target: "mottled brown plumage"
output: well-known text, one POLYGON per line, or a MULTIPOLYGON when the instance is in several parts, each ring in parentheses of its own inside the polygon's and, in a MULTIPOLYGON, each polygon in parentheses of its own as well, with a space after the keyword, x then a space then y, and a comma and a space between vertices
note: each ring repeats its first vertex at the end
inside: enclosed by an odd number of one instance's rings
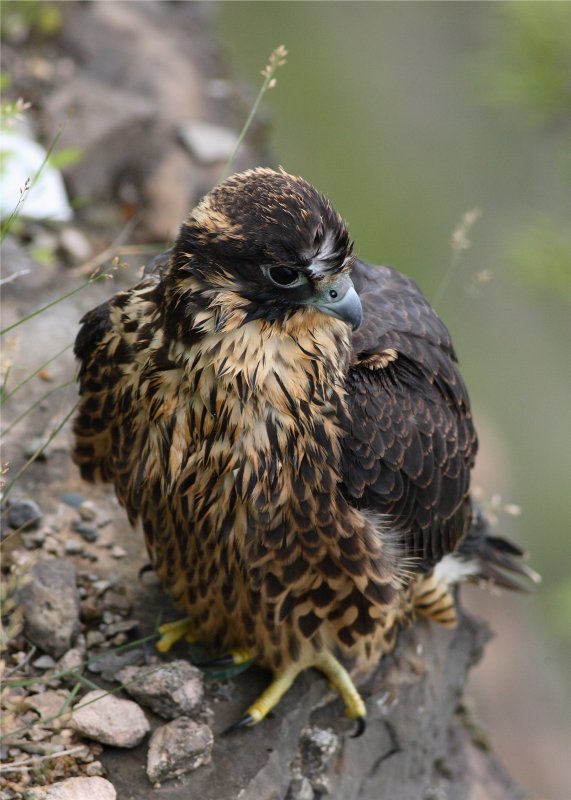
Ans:
MULTIPOLYGON (((244 647, 276 674, 322 664, 335 652, 371 661, 394 646, 398 629, 418 612, 452 625, 456 617, 446 578, 431 568, 456 549, 470 527, 469 475, 477 449, 468 399, 447 330, 413 282, 388 267, 372 267, 354 258, 346 226, 327 201, 302 179, 262 168, 235 176, 214 189, 189 216, 171 253, 156 262, 140 283, 86 315, 75 347, 80 363, 81 405, 75 425, 75 458, 85 479, 111 481, 132 522, 141 517, 151 561, 166 589, 191 618, 193 634, 219 652, 244 647)), ((475 547, 461 557, 468 564, 475 547)))

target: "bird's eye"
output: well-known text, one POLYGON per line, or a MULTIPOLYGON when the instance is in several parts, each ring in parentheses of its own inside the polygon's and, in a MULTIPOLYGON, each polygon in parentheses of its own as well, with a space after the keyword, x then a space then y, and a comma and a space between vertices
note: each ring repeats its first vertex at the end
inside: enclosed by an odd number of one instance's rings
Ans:
POLYGON ((289 267, 281 266, 275 266, 268 269, 268 274, 273 283, 279 286, 291 286, 298 281, 300 274, 298 270, 289 267))

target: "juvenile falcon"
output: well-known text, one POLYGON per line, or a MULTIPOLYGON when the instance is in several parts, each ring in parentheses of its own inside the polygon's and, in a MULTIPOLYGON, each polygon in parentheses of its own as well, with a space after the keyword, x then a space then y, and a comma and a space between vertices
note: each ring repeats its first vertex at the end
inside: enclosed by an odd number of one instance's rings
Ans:
POLYGON ((324 673, 343 698, 347 715, 363 730, 366 708, 339 656, 369 665, 394 647, 399 629, 420 613, 450 626, 457 620, 450 584, 467 577, 513 586, 512 573, 528 571, 512 558, 522 552, 503 540, 486 536, 485 527, 473 518, 468 485, 477 447, 468 397, 447 330, 414 282, 388 267, 371 266, 355 258, 346 225, 325 198, 301 178, 263 168, 234 175, 213 189, 189 215, 171 252, 159 258, 137 286, 121 292, 85 316, 74 348, 80 363, 80 408, 75 424, 75 459, 85 479, 111 481, 132 523, 141 518, 151 562, 169 594, 189 618, 166 634, 162 647, 183 633, 236 660, 252 657, 275 677, 236 727, 261 721, 303 669, 314 667, 324 673))

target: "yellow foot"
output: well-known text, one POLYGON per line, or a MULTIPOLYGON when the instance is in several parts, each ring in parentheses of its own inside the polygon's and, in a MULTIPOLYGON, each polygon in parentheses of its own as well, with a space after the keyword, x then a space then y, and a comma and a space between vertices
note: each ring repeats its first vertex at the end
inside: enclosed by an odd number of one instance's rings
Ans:
POLYGON ((314 665, 319 670, 327 677, 333 688, 335 688, 340 695, 345 705, 345 712, 347 717, 352 720, 362 720, 364 729, 364 722, 366 715, 366 707, 348 672, 331 653, 325 653, 320 655, 314 665))
POLYGON ((344 701, 347 718, 357 721, 357 728, 353 736, 361 736, 365 729, 366 707, 348 672, 333 655, 327 653, 320 655, 311 665, 291 665, 278 675, 274 679, 267 688, 248 709, 245 716, 237 723, 228 728, 224 733, 229 733, 240 728, 253 726, 260 722, 279 702, 285 693, 291 686, 300 672, 308 666, 313 666, 325 675, 344 701))
POLYGON ((156 644, 156 649, 163 653, 168 652, 174 644, 182 638, 191 643, 195 642, 196 638, 193 632, 193 627, 191 618, 187 617, 159 626, 158 631, 161 635, 161 637, 156 644))
POLYGON ((226 734, 238 729, 245 727, 251 727, 255 725, 265 718, 270 711, 277 705, 284 694, 290 688, 298 674, 304 668, 298 665, 292 665, 276 677, 266 689, 248 709, 244 717, 238 722, 229 727, 224 733, 226 734))

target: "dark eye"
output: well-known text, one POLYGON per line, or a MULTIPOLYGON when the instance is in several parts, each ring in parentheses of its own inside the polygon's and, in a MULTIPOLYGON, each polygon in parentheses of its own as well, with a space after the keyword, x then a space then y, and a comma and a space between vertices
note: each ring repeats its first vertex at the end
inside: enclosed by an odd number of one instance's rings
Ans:
POLYGON ((295 283, 296 283, 299 277, 299 271, 290 267, 280 266, 270 267, 268 272, 270 279, 279 286, 290 286, 295 283))

